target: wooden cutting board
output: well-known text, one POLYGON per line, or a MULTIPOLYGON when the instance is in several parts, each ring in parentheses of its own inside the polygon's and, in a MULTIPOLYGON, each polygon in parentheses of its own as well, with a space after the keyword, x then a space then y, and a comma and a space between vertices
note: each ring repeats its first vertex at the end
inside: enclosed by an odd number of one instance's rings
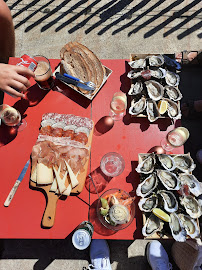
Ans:
MULTIPOLYGON (((46 199, 46 203, 45 210, 43 215, 41 224, 42 228, 51 228, 54 224, 56 212, 57 202, 59 198, 64 198, 65 200, 67 196, 62 196, 49 191, 52 184, 44 185, 38 185, 30 179, 30 188, 36 190, 41 191, 44 195, 46 199)), ((93 126, 93 127, 88 138, 88 142, 85 146, 89 147, 89 156, 87 161, 84 166, 84 171, 77 176, 77 181, 78 179, 79 183, 76 187, 72 189, 71 194, 72 195, 78 195, 83 189, 85 182, 88 170, 88 166, 90 157, 90 152, 91 148, 94 125, 93 126)))

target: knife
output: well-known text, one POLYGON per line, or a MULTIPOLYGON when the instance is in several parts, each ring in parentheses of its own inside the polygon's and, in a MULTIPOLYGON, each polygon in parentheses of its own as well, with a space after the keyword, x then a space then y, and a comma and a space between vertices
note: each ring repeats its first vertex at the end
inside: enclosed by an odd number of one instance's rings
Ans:
POLYGON ((31 160, 28 160, 24 167, 15 183, 10 192, 7 198, 4 203, 4 206, 7 207, 11 204, 10 203, 12 200, 19 186, 25 175, 29 165, 30 161, 31 160))
POLYGON ((92 91, 96 90, 90 87, 85 84, 70 78, 64 76, 58 72, 55 73, 56 79, 57 79, 61 81, 66 84, 71 84, 83 89, 89 91, 89 92, 92 91))

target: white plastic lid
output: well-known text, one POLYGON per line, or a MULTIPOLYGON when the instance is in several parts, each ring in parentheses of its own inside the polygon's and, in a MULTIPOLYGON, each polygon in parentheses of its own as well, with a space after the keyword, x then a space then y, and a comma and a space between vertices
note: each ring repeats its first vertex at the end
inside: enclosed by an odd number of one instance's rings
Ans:
POLYGON ((72 237, 72 242, 75 248, 80 249, 78 250, 83 250, 87 248, 90 244, 91 240, 91 236, 90 235, 87 231, 83 229, 78 229, 80 230, 75 231, 72 237))

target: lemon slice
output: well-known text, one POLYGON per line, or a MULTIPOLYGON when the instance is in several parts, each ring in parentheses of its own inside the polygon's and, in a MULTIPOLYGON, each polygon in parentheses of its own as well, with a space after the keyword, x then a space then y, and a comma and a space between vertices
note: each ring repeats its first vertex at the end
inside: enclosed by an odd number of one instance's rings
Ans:
POLYGON ((167 110, 168 106, 168 102, 165 100, 160 100, 158 104, 158 109, 160 114, 164 114, 167 110))
POLYGON ((163 220, 163 221, 170 222, 170 216, 162 210, 158 208, 155 208, 152 210, 153 214, 154 214, 159 218, 163 220))

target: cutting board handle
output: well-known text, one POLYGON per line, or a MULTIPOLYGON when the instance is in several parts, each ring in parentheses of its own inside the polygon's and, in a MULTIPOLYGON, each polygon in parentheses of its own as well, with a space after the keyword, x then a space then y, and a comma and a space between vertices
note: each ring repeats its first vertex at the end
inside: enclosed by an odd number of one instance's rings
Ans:
POLYGON ((46 208, 44 212, 44 214, 42 220, 42 226, 47 228, 51 228, 54 224, 57 203, 59 196, 57 196, 53 193, 48 192, 51 194, 53 194, 53 197, 52 195, 50 199, 50 196, 48 196, 47 201, 46 208))

